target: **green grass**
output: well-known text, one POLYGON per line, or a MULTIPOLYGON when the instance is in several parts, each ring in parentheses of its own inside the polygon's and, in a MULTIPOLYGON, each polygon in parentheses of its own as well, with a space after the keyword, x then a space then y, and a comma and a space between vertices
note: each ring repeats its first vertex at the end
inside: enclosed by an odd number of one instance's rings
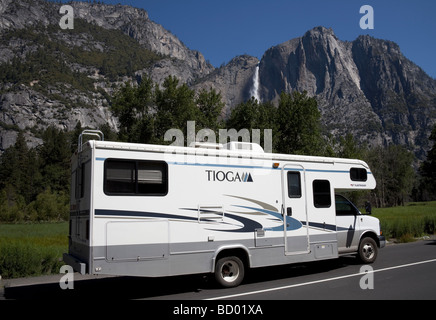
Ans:
POLYGON ((431 235, 435 233, 436 217, 436 201, 431 202, 413 202, 403 206, 387 208, 377 208, 373 209, 373 215, 380 219, 381 228, 386 238, 394 238, 401 242, 405 242, 413 240, 415 238, 427 235, 431 235))
POLYGON ((0 224, 0 275, 4 278, 12 278, 43 275, 44 274, 54 274, 59 273, 59 269, 63 265, 62 258, 62 254, 68 250, 68 222, 60 223, 22 224, 0 224))

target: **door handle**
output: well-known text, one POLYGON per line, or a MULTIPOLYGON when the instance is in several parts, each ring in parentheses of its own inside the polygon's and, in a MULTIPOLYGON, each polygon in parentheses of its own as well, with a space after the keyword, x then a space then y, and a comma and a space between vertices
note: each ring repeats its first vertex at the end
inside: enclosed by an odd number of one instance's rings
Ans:
POLYGON ((287 216, 292 216, 292 207, 287 207, 287 216))

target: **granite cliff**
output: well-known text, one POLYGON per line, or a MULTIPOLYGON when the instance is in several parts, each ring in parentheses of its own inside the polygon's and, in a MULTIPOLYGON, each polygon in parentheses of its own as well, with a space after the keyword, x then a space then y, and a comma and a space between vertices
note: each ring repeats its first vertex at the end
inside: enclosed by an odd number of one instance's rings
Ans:
POLYGON ((401 144, 406 145, 422 158, 428 145, 428 137, 436 120, 436 80, 431 78, 420 68, 402 55, 398 45, 390 41, 376 39, 369 36, 359 36, 356 40, 349 42, 339 40, 331 29, 316 27, 300 37, 275 46, 266 51, 260 62, 260 94, 262 100, 276 100, 281 92, 304 91, 317 98, 319 108, 322 114, 322 121, 328 132, 339 135, 349 132, 370 144, 401 144))

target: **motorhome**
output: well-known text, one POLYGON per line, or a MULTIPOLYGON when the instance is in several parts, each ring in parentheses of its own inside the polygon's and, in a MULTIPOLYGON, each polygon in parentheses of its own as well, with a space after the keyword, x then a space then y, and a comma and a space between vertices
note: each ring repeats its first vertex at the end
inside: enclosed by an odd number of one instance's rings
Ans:
POLYGON ((378 219, 362 213, 340 193, 348 191, 375 189, 376 181, 368 165, 361 160, 267 153, 257 144, 234 142, 225 144, 197 143, 189 147, 165 146, 104 141, 100 131, 86 131, 84 135, 97 135, 96 139, 82 143, 82 134, 79 139, 79 147, 71 161, 71 195, 69 229, 69 252, 64 255, 64 261, 80 273, 156 277, 202 273, 211 273, 223 287, 239 286, 247 269, 336 258, 344 254, 356 254, 365 264, 376 260, 378 249, 385 246, 378 219))

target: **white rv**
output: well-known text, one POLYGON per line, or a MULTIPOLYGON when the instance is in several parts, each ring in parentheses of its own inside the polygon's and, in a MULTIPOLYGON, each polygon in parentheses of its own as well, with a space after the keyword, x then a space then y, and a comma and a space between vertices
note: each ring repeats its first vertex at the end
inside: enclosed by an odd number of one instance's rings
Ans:
POLYGON ((235 142, 226 145, 198 144, 192 147, 178 147, 99 141, 91 140, 82 145, 80 137, 79 149, 72 158, 69 251, 64 257, 64 261, 80 273, 155 277, 199 273, 213 273, 220 284, 227 287, 239 286, 247 269, 268 266, 335 258, 342 254, 356 253, 366 264, 376 260, 378 249, 385 245, 378 219, 360 213, 352 203, 337 193, 344 191, 373 189, 377 184, 366 162, 358 160, 264 153, 259 145, 235 142))

